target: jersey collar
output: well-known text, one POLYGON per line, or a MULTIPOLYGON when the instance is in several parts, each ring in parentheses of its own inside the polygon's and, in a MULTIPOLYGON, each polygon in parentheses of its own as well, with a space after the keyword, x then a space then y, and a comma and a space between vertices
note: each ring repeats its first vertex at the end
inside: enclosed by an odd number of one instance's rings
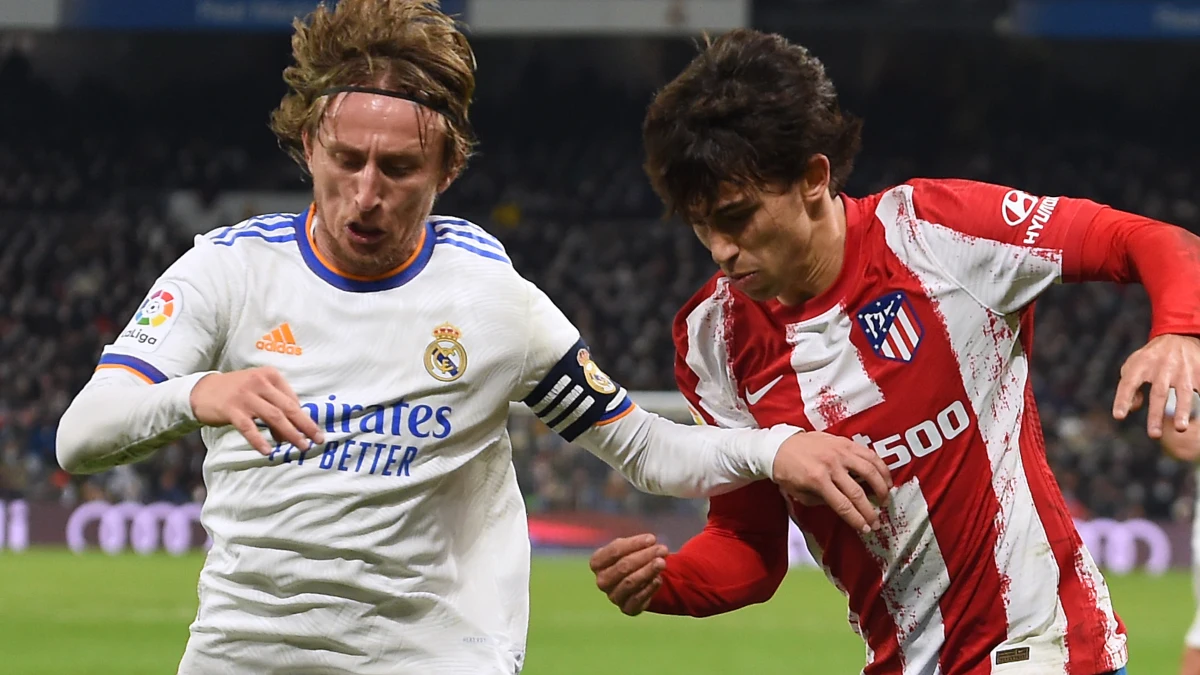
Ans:
POLYGON ((429 222, 425 223, 418 248, 405 262, 380 276, 369 277, 349 274, 338 270, 334 264, 317 249, 314 238, 315 220, 315 203, 305 213, 298 216, 294 221, 297 242, 304 262, 315 274, 327 283, 341 290, 352 292, 372 292, 392 289, 403 285, 417 276, 426 266, 432 256, 436 238, 429 222))

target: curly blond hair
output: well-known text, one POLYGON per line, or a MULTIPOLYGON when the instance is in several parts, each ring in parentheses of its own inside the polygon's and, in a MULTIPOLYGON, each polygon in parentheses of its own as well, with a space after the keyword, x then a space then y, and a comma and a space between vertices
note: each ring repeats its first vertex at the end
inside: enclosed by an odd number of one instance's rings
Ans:
POLYGON ((314 137, 332 97, 322 94, 331 88, 349 86, 378 87, 426 102, 431 109, 442 111, 446 122, 444 165, 446 175, 455 174, 463 169, 477 142, 467 114, 475 86, 475 59, 469 43, 453 18, 441 12, 438 0, 342 0, 332 9, 323 3, 306 18, 293 21, 295 32, 291 40, 294 63, 282 72, 289 90, 271 116, 270 125, 282 148, 307 171, 303 138, 314 137))

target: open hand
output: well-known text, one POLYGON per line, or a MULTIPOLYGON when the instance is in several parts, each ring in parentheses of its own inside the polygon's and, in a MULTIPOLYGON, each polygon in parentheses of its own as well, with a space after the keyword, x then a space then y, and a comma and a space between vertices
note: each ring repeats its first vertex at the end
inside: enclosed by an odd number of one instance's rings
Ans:
POLYGON ((1174 426, 1177 431, 1186 431, 1192 410, 1192 393, 1200 384, 1200 338, 1181 335, 1160 335, 1132 354, 1122 366, 1113 409, 1113 418, 1123 421, 1130 412, 1139 409, 1146 401, 1141 389, 1146 384, 1150 385, 1147 432, 1151 438, 1161 439, 1165 407, 1170 389, 1174 388, 1179 395, 1174 416, 1174 426))
POLYGON ((323 434, 320 428, 300 406, 298 397, 280 373, 273 367, 260 367, 226 373, 214 373, 201 378, 192 389, 190 403, 198 421, 209 426, 231 425, 238 430, 251 446, 264 455, 271 455, 272 446, 260 431, 256 420, 261 420, 269 429, 273 438, 278 442, 286 441, 302 451, 308 450, 313 443, 323 443, 323 434))
POLYGON ((864 491, 864 484, 882 505, 886 503, 893 484, 887 466, 875 452, 848 439, 820 432, 797 433, 782 444, 775 458, 773 479, 786 495, 808 506, 821 501, 857 530, 866 534, 879 526, 879 513, 864 491))

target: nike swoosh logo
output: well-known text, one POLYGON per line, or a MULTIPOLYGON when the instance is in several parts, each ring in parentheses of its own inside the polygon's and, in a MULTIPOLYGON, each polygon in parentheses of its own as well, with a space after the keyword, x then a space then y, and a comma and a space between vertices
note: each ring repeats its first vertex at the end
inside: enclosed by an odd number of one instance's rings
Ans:
POLYGON ((749 405, 756 405, 770 389, 774 387, 783 377, 783 375, 781 375, 776 378, 757 391, 755 392, 751 392, 747 389, 745 393, 746 399, 749 405))

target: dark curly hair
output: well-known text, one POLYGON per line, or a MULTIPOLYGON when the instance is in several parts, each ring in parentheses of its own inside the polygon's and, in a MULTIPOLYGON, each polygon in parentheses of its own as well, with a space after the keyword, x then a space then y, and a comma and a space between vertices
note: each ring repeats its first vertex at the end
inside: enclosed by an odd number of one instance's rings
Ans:
POLYGON ((842 111, 834 87, 821 62, 806 49, 777 35, 741 28, 706 43, 685 70, 656 94, 643 123, 645 169, 653 188, 665 204, 668 216, 677 214, 694 223, 712 210, 722 184, 742 189, 792 186, 803 177, 808 161, 817 154, 826 155, 831 165, 830 190, 835 194, 845 186, 861 144, 862 121, 842 111))

